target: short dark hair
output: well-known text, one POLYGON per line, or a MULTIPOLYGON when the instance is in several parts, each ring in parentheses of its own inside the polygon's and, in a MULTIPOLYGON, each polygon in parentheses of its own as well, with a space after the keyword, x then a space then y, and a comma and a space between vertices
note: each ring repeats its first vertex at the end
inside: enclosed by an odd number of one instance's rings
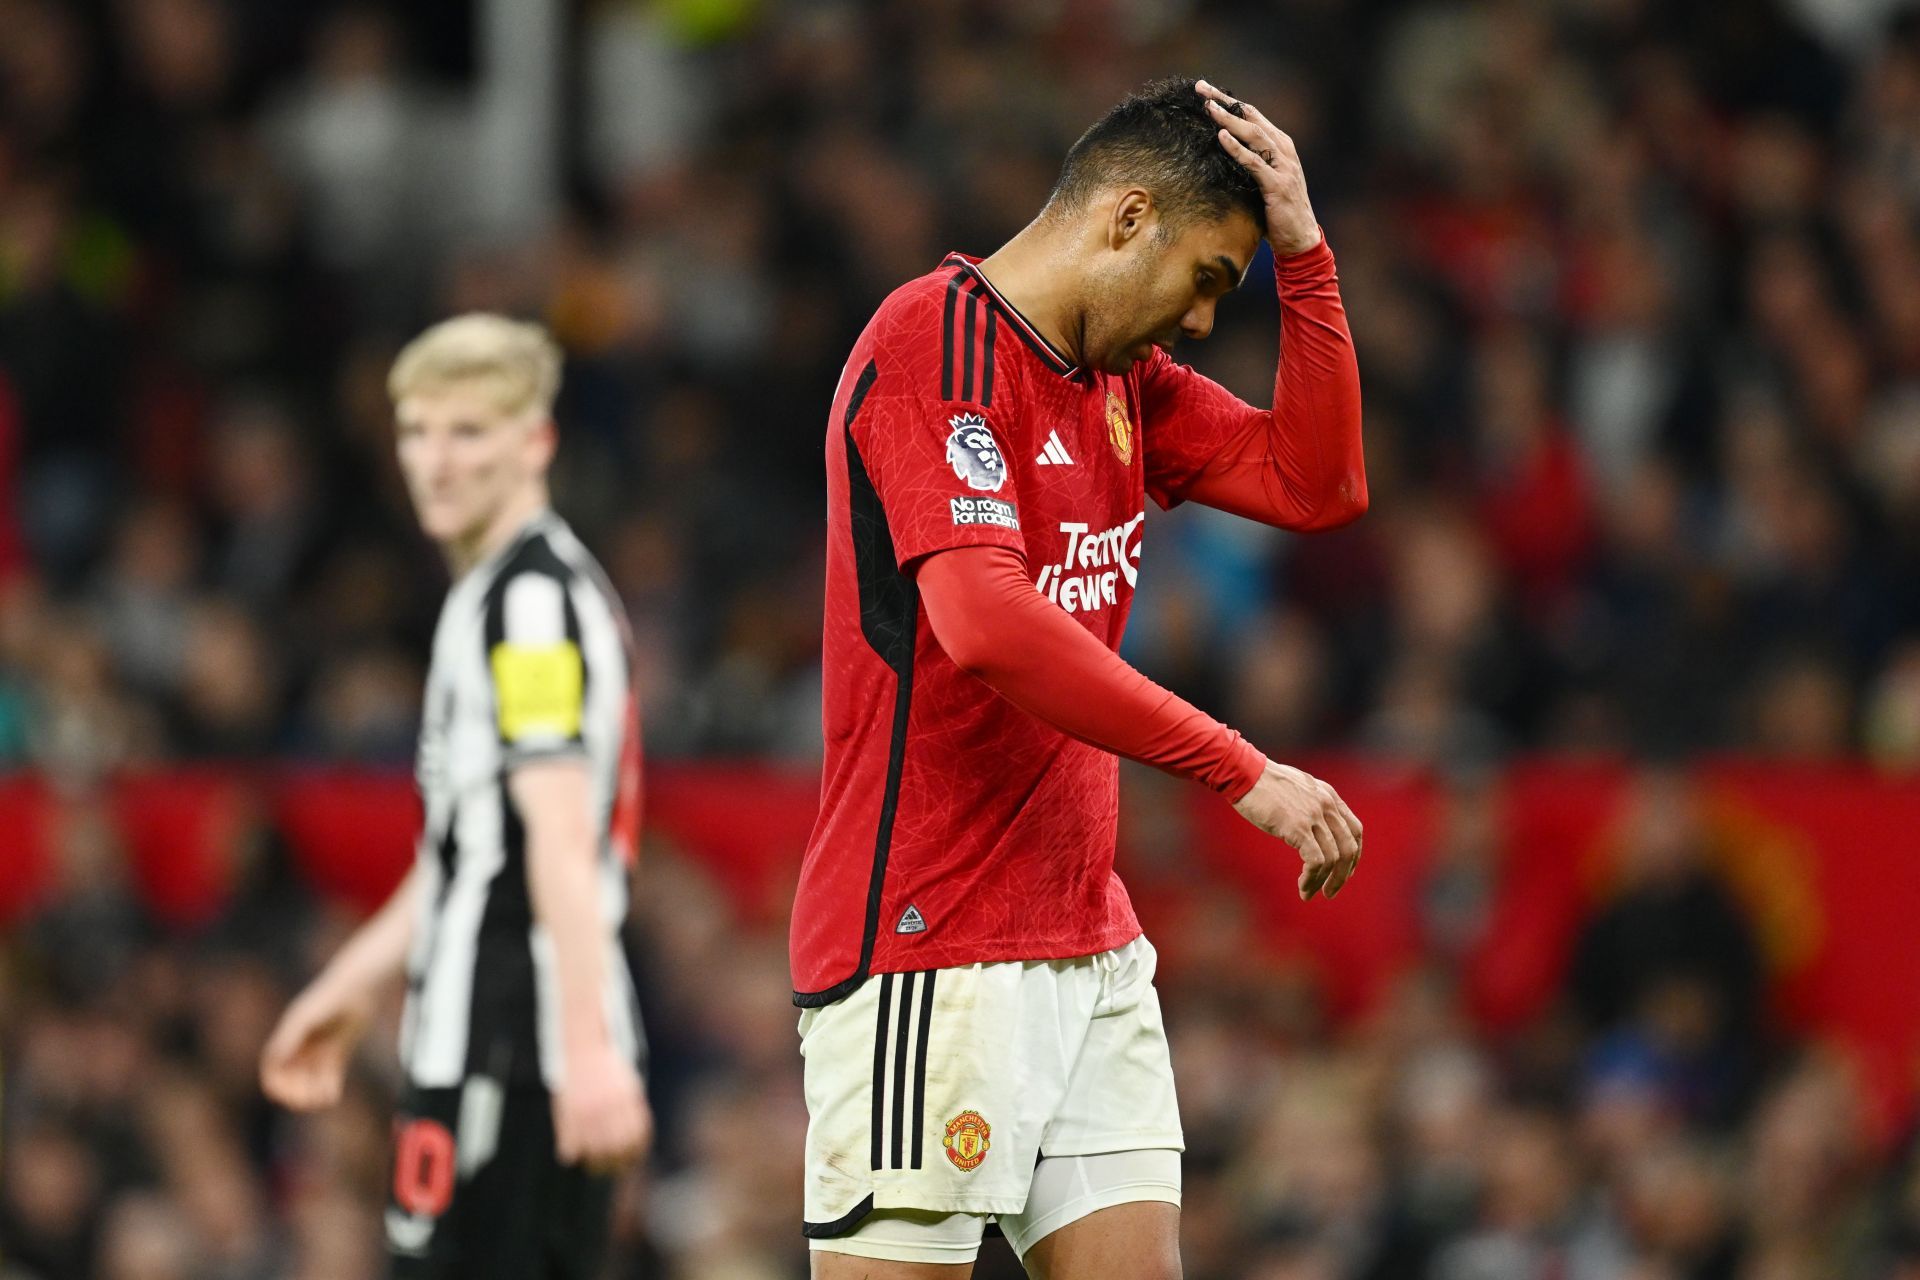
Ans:
MULTIPOLYGON (((1178 224, 1196 216, 1219 218, 1236 209, 1247 214, 1264 235, 1264 201, 1253 175, 1225 150, 1193 78, 1164 78, 1146 84, 1111 109, 1070 148, 1048 202, 1049 209, 1077 209, 1097 189, 1122 183, 1138 184, 1151 194, 1169 223, 1178 224)), ((1237 101, 1229 110, 1242 115, 1237 101)))

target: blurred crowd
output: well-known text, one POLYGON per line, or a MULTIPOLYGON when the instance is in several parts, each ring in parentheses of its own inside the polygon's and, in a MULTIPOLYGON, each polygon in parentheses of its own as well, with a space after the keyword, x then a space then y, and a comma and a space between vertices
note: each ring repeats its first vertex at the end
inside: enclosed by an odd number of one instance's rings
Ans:
MULTIPOLYGON (((1298 540, 1191 508, 1152 518, 1128 656, 1271 751, 1334 745, 1460 768, 1535 749, 1675 755, 1724 747, 1814 761, 1863 754, 1895 770, 1920 764, 1920 23, 1890 1, 1490 0, 655 0, 566 5, 558 137, 521 157, 535 181, 509 182, 482 111, 501 74, 468 3, 0 0, 0 767, 33 767, 65 786, 57 898, 1 949, 0 1276, 161 1280, 372 1274, 391 1082, 375 1053, 347 1105, 311 1121, 272 1116, 254 1091, 251 1057, 280 1003, 343 927, 292 886, 270 829, 235 830, 250 877, 225 921, 187 937, 148 922, 85 788, 119 766, 199 758, 405 763, 443 567, 413 528, 393 467, 384 368, 402 340, 446 312, 482 306, 545 319, 568 350, 557 502, 606 564, 637 625, 651 752, 815 758, 824 415, 845 350, 880 298, 954 249, 988 252, 1039 208, 1067 144, 1134 83, 1181 70, 1231 86, 1294 135, 1341 271, 1364 379, 1373 514, 1341 534, 1298 540)), ((1649 832, 1641 884, 1590 924, 1562 1012, 1509 1044, 1472 1033, 1446 987, 1447 886, 1436 888, 1432 963, 1364 1026, 1327 1026, 1305 984, 1232 971, 1227 949, 1165 981, 1189 1129, 1187 1267, 1200 1280, 1920 1276, 1920 1168, 1861 1144, 1854 1086, 1839 1063, 1769 1035, 1745 925, 1678 851, 1649 832), (1682 955, 1711 918, 1714 958, 1682 955)), ((657 850, 636 933, 656 1045, 664 1149, 620 1206, 622 1273, 699 1279, 797 1275, 799 1099, 779 940, 741 940, 697 869, 657 850)), ((1259 268, 1206 342, 1180 354, 1252 401, 1269 393, 1277 321, 1259 268)))
MULTIPOLYGON (((1420 961, 1359 1016, 1335 1020, 1314 971, 1265 961, 1260 914, 1242 896, 1199 879, 1165 836, 1178 828, 1180 786, 1146 773, 1134 778, 1123 867, 1152 923, 1187 1136, 1182 1250, 1191 1280, 1920 1280, 1920 1135, 1876 1129, 1854 1064, 1832 1048, 1783 1036, 1765 1001, 1766 947, 1710 856, 1695 797, 1676 776, 1653 771, 1635 784, 1616 882, 1578 930, 1562 995, 1536 1018, 1496 1036, 1470 1018, 1456 976, 1487 930, 1485 873, 1501 859, 1489 787, 1465 780, 1451 789, 1419 899, 1420 961)), ((128 884, 111 829, 83 805, 58 818, 64 887, 0 954, 0 1042, 7 1072, 0 1163, 0 1280, 371 1280, 380 1273, 399 992, 377 1020, 341 1105, 306 1117, 270 1109, 254 1084, 258 1049, 288 996, 352 923, 296 882, 273 830, 245 814, 225 834, 238 888, 224 911, 191 931, 159 928, 128 884)), ((630 943, 651 1037, 650 1089, 660 1133, 650 1164, 620 1184, 608 1280, 801 1280, 807 1273, 799 1179, 806 1125, 782 937, 743 927, 703 864, 656 837, 647 848, 630 943)), ((990 1238, 976 1276, 1014 1280, 1022 1274, 1004 1242, 990 1238)))
MULTIPOLYGON (((403 760, 441 569, 413 529, 393 469, 382 372, 400 340, 448 311, 484 306, 545 319, 569 351, 558 501, 607 563, 641 630, 655 752, 815 755, 824 411, 846 350, 880 297, 954 248, 988 252, 1040 207, 1066 145, 1114 99, 1152 74, 1195 67, 1260 104, 1294 134, 1339 262, 1364 376, 1374 515, 1340 535, 1300 540, 1186 509, 1151 522, 1130 657, 1275 750, 1329 742, 1455 762, 1529 748, 1679 752, 1732 746, 1811 759, 1863 751, 1898 768, 1920 757, 1920 21, 1905 4, 1658 4, 1648 0, 1419 4, 1381 0, 925 0, 888 4, 659 0, 566 7, 553 141, 502 149, 490 111, 519 87, 470 5, 225 4, 218 0, 3 0, 0 115, 0 759, 87 771, 143 759, 284 753, 345 760, 403 760)), ((1210 339, 1181 353, 1251 400, 1268 396, 1276 334, 1270 277, 1257 269, 1210 339)))

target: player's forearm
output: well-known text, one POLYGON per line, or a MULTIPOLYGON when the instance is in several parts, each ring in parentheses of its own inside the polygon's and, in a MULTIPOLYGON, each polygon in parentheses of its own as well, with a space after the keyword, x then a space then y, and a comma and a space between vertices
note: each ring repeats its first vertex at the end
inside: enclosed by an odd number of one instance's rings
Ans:
POLYGON ((1281 323, 1281 356, 1277 368, 1273 418, 1274 453, 1280 465, 1296 476, 1302 504, 1314 514, 1308 527, 1331 529, 1364 515, 1368 502, 1362 434, 1361 388, 1356 354, 1339 288, 1335 260, 1324 240, 1311 251, 1276 261, 1281 323))
POLYGON ((1140 674, 1034 589, 1017 555, 1004 549, 980 547, 940 552, 921 563, 917 579, 931 628, 950 658, 1016 705, 1079 740, 1200 782, 1234 800, 1251 789, 1265 764, 1264 756, 1241 736, 1140 674))
POLYGON ((375 1000, 381 988, 399 979, 403 974, 417 916, 421 874, 417 864, 379 909, 350 936, 308 989, 312 997, 343 1005, 364 1006, 375 1000))
MULTIPOLYGON (((1368 500, 1362 440, 1359 372, 1331 252, 1324 242, 1305 253, 1275 262, 1281 312, 1280 346, 1271 411, 1248 410, 1239 431, 1193 481, 1186 497, 1281 528, 1320 532, 1347 524, 1366 512, 1368 500)), ((1191 395, 1228 397, 1230 393, 1189 373, 1191 395)))
POLYGON ((589 817, 590 797, 585 768, 571 762, 541 770, 546 775, 530 786, 521 781, 528 768, 517 770, 513 785, 527 831, 527 875, 532 908, 553 950, 559 1002, 559 1026, 569 1056, 603 1049, 610 1041, 602 995, 606 980, 605 927, 602 923, 598 864, 589 817))
POLYGON ((599 918, 599 893, 591 844, 537 847, 529 843, 529 870, 535 913, 553 947, 559 991, 561 1036, 571 1055, 608 1044, 608 1029, 601 997, 605 981, 604 930, 599 918))

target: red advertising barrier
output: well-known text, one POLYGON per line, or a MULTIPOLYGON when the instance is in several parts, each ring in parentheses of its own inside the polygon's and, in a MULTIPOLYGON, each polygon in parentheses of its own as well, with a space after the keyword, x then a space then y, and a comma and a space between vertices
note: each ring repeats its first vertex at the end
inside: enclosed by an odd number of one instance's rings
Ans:
MULTIPOLYGON (((1494 1033, 1522 1025, 1556 1000, 1581 922, 1608 900, 1640 824, 1680 820, 1644 805, 1645 776, 1628 764, 1527 761, 1466 792, 1421 773, 1334 759, 1314 765, 1362 816, 1368 830, 1363 874, 1337 901, 1300 904, 1294 889, 1298 860, 1199 789, 1179 789, 1183 823, 1154 837, 1179 847, 1122 859, 1149 929, 1210 893, 1249 921, 1258 964, 1314 973, 1334 1017, 1365 1016, 1422 955, 1447 954, 1473 1016, 1494 1033), (1437 877, 1465 866, 1485 878, 1484 920, 1470 939, 1436 948, 1430 896, 1437 877)), ((1853 1054, 1887 1131, 1912 1112, 1920 1054, 1920 782, 1865 771, 1708 762, 1686 771, 1687 817, 1706 856, 1754 921, 1772 976, 1776 1012, 1794 1029, 1829 1038, 1853 1054)), ((407 775, 292 769, 190 770, 122 777, 99 796, 64 796, 32 776, 0 777, 0 925, 18 920, 66 884, 113 872, 116 838, 131 880, 160 919, 188 929, 217 913, 237 879, 263 822, 279 832, 302 874, 322 893, 370 909, 394 886, 411 857, 420 816, 407 775)), ((660 766, 648 772, 648 837, 671 844, 708 870, 746 924, 780 930, 817 797, 814 777, 751 766, 660 766)), ((1169 928, 1169 964, 1182 963, 1169 928)))

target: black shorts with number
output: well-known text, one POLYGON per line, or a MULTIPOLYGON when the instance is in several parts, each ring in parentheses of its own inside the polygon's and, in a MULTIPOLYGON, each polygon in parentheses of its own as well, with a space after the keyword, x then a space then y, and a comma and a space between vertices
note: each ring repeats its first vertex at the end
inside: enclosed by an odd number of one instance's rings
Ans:
POLYGON ((504 1083, 477 1075, 458 1088, 408 1089, 396 1115, 386 1231, 393 1280, 572 1280, 597 1276, 606 1245, 613 1179, 557 1160, 549 1092, 536 1085, 504 1083))

